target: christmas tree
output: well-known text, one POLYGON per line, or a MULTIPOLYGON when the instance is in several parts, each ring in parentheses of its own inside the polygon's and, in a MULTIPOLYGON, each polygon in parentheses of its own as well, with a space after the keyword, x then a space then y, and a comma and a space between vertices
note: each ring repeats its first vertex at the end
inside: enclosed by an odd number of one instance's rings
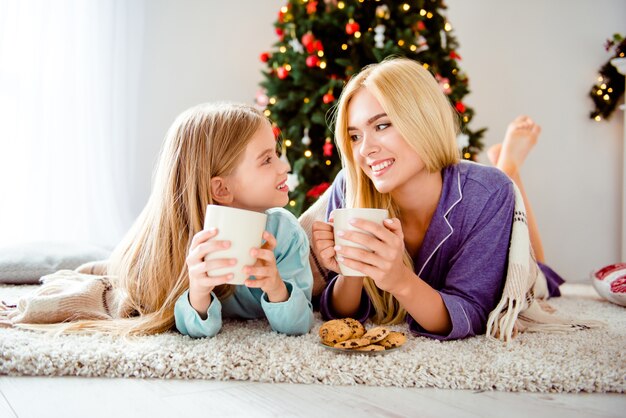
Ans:
POLYGON ((262 53, 260 59, 267 64, 260 90, 257 94, 257 103, 274 123, 274 134, 282 139, 285 156, 291 164, 289 209, 297 216, 309 206, 329 185, 342 165, 333 143, 332 126, 328 123, 334 106, 346 82, 365 65, 381 61, 390 55, 407 57, 418 61, 434 75, 460 115, 462 133, 457 137, 462 158, 473 159, 482 148, 481 139, 484 129, 473 131, 469 127, 474 111, 463 103, 463 97, 468 94, 468 78, 459 67, 458 43, 452 33, 452 28, 442 12, 446 7, 442 0, 383 1, 373 0, 316 1, 310 0, 290 0, 278 11, 278 18, 274 25, 278 39, 271 51, 262 53))

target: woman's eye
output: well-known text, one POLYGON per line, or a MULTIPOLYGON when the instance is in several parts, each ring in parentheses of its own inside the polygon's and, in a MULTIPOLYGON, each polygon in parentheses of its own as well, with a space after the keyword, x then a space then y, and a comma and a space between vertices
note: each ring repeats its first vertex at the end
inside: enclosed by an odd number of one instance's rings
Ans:
POLYGON ((384 123, 380 124, 377 124, 376 127, 377 130, 380 131, 385 129, 391 125, 390 123, 384 123))
POLYGON ((350 138, 352 142, 356 142, 356 141, 360 140, 361 136, 356 134, 352 134, 354 135, 350 135, 350 138))

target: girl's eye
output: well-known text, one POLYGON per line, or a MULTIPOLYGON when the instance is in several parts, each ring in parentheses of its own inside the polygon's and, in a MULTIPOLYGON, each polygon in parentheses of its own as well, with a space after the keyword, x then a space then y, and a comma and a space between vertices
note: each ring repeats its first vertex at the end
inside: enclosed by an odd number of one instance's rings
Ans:
POLYGON ((262 165, 266 165, 271 163, 273 157, 271 155, 267 157, 266 158, 263 162, 262 165))
POLYGON ((350 135, 350 138, 352 142, 355 142, 361 139, 361 136, 357 134, 352 134, 354 135, 350 135))

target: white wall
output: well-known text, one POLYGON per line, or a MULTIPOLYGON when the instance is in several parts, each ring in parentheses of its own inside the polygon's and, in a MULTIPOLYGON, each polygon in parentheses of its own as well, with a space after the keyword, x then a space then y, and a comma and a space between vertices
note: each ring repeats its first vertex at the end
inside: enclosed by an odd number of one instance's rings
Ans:
POLYGON ((582 0, 567 0, 508 2, 493 0, 448 0, 448 15, 460 43, 461 65, 469 76, 472 93, 466 101, 477 110, 474 127, 489 127, 485 140, 485 146, 500 142, 507 123, 517 114, 527 113, 538 121, 543 129, 538 145, 529 157, 522 172, 526 188, 538 218, 548 263, 570 280, 585 280, 592 269, 620 260, 621 220, 621 194, 626 186, 622 184, 623 127, 624 119, 623 112, 617 110, 609 120, 600 123, 590 120, 588 115, 594 106, 587 95, 598 75, 597 71, 610 57, 603 49, 604 40, 616 32, 626 33, 626 2, 619 0, 586 1, 582 0))
MULTIPOLYGON (((523 175, 538 218, 549 263, 571 281, 585 280, 590 270, 620 260, 621 190, 623 113, 618 110, 608 122, 596 123, 587 118, 593 102, 586 95, 597 76, 597 70, 608 58, 603 49, 604 40, 616 32, 626 33, 626 2, 619 0, 530 0, 522 2, 490 0, 447 0, 448 15, 460 44, 461 66, 469 76, 472 93, 466 100, 477 112, 473 127, 488 127, 485 146, 499 142, 508 122, 519 113, 528 113, 542 125, 543 133, 535 150, 527 160, 523 175)), ((143 76, 139 81, 140 95, 137 126, 139 134, 134 172, 132 210, 139 213, 149 194, 151 170, 166 129, 178 113, 196 103, 215 100, 252 102, 261 80, 259 53, 269 49, 276 40, 272 24, 282 3, 270 0, 209 1, 175 0, 146 1, 143 40, 143 76)))

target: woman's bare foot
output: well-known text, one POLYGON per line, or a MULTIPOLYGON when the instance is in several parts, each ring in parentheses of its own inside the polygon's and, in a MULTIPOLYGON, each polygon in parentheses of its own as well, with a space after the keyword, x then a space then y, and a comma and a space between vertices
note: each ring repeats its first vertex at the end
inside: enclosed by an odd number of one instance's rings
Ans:
POLYGON ((529 152, 536 143, 539 135, 541 131, 541 127, 534 122, 529 116, 518 116, 508 125, 504 140, 500 149, 498 157, 496 161, 496 166, 507 174, 511 174, 517 172, 523 164, 529 152))
POLYGON ((501 150, 502 146, 502 143, 497 143, 489 148, 487 151, 487 156, 492 165, 497 166, 497 164, 501 150))

